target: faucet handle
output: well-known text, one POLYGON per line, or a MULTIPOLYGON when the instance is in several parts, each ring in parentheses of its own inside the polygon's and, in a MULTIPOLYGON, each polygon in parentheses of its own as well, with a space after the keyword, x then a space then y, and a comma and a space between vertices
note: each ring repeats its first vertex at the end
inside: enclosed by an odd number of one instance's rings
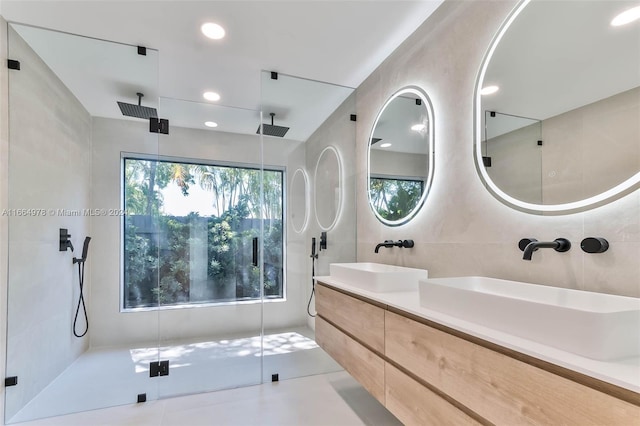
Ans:
POLYGON ((537 242, 538 240, 534 238, 524 238, 519 241, 518 246, 521 251, 524 251, 528 244, 529 244, 532 242, 537 242))

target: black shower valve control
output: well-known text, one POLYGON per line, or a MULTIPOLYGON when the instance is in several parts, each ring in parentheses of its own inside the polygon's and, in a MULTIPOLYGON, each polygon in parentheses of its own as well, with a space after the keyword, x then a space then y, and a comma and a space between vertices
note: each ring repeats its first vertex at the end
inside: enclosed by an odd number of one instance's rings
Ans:
POLYGON ((74 249, 72 242, 70 241, 71 236, 68 232, 68 229, 64 228, 60 228, 59 231, 59 251, 65 252, 70 248, 73 253, 74 249))
POLYGON ((319 251, 326 250, 327 248, 327 233, 328 232, 325 231, 321 232, 319 247, 319 251))
POLYGON ((584 252, 589 253, 602 253, 608 250, 609 244, 607 240, 603 238, 599 237, 587 237, 581 241, 581 247, 584 252))

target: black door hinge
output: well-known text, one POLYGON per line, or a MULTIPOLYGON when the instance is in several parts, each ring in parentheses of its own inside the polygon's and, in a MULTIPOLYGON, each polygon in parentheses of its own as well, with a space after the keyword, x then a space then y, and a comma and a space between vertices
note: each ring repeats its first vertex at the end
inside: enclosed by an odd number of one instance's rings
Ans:
POLYGON ((165 119, 159 119, 155 117, 152 117, 148 120, 150 120, 150 125, 149 129, 151 133, 154 133, 169 134, 169 120, 165 119))
POLYGON ((357 121, 357 115, 355 114, 351 114, 350 117, 350 121, 355 121, 353 122, 357 121))
POLYGON ((165 376, 169 375, 169 363, 169 360, 159 361, 149 363, 150 369, 150 377, 165 376))
POLYGON ((5 387, 14 386, 16 386, 18 382, 18 378, 17 376, 13 376, 11 377, 6 377, 5 380, 5 387))
POLYGON ((138 55, 146 56, 147 55, 147 51, 146 47, 142 46, 137 46, 137 51, 138 55))
POLYGON ((491 157, 487 156, 482 156, 483 164, 486 167, 491 167, 492 165, 492 161, 491 157))
POLYGON ((20 62, 16 60, 8 59, 7 62, 8 68, 14 70, 19 70, 21 69, 20 64, 20 62))

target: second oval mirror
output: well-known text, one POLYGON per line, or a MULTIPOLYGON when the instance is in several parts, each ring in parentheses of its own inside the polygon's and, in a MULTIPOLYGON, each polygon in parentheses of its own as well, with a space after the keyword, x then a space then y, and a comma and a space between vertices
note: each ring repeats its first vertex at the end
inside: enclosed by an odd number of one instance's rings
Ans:
POLYGON ((383 223, 390 226, 396 226, 406 223, 417 213, 424 202, 431 183, 434 168, 433 137, 433 111, 429 98, 421 89, 414 87, 407 87, 400 90, 390 97, 383 106, 375 121, 369 142, 368 163, 368 193, 370 206, 375 216, 383 223))

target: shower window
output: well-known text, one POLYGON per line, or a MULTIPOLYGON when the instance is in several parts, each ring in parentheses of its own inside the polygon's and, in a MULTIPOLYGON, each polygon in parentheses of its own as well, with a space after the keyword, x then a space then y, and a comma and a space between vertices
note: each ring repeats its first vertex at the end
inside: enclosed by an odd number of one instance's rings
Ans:
POLYGON ((262 259, 264 270, 262 286, 264 298, 281 300, 285 295, 283 271, 283 170, 262 170, 251 165, 205 164, 181 161, 124 157, 123 162, 124 207, 126 214, 123 218, 123 309, 130 309, 240 302, 260 300, 260 269, 253 250, 254 239, 264 234, 262 259))

